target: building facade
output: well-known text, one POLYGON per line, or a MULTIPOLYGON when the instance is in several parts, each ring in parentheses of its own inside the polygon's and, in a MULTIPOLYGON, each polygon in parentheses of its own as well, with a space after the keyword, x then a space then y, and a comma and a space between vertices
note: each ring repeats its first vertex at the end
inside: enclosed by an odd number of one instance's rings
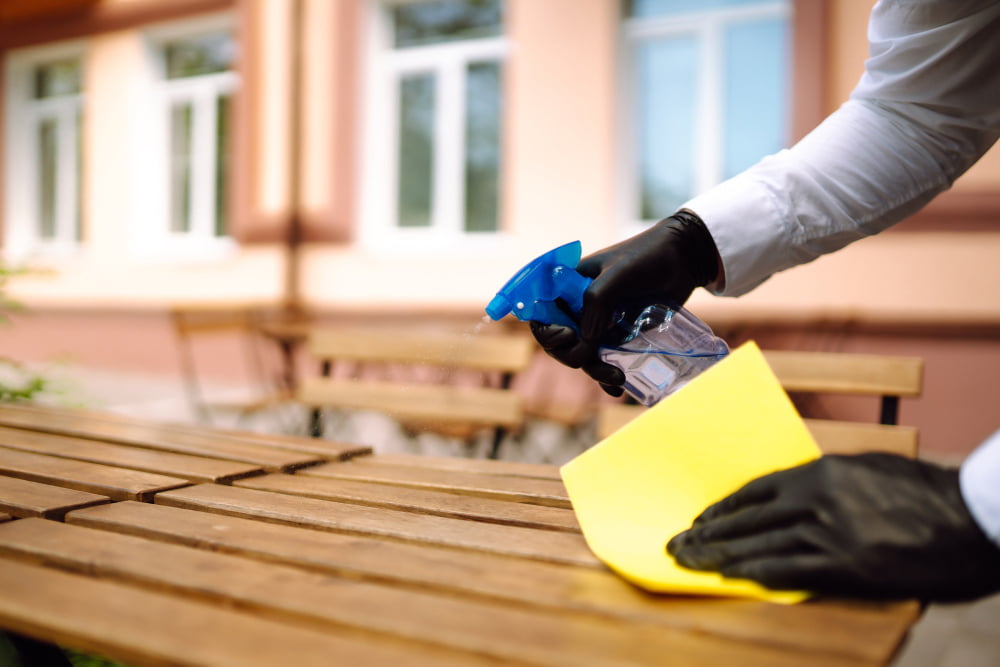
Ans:
MULTIPOLYGON (((0 5, 0 155, 2 159, 0 230, 4 263, 33 270, 9 284, 9 294, 29 308, 4 335, 10 356, 32 360, 68 351, 81 363, 169 371, 176 361, 162 314, 174 303, 295 301, 324 317, 475 324, 496 288, 532 256, 576 238, 591 252, 636 232, 691 196, 801 137, 849 95, 866 56, 865 23, 872 3, 841 0, 8 0, 0 5)), ((927 445, 949 451, 985 437, 997 384, 1000 367, 1000 296, 971 286, 1000 286, 1000 154, 995 150, 925 211, 888 232, 776 277, 738 301, 696 293, 690 307, 732 339, 753 335, 764 344, 905 353, 927 357, 928 410, 903 421, 923 426, 927 445), (962 445, 949 444, 955 412, 963 416, 962 445), (957 385, 973 398, 955 399, 957 385)))

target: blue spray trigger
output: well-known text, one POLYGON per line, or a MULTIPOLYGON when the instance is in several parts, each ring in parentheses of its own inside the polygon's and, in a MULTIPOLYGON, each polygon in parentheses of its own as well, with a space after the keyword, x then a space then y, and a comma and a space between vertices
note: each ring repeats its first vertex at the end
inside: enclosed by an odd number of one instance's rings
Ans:
POLYGON ((573 313, 579 313, 583 306, 583 294, 593 280, 583 276, 575 270, 580 260, 582 252, 580 241, 575 241, 554 249, 534 259, 513 276, 501 289, 486 307, 486 313, 493 320, 499 320, 509 313, 513 313, 516 318, 523 321, 535 321, 545 324, 559 324, 578 330, 578 324, 555 302, 560 298, 573 313))

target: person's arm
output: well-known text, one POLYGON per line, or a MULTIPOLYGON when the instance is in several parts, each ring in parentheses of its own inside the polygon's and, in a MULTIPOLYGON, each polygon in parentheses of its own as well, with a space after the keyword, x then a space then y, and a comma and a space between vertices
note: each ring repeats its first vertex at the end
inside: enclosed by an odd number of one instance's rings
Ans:
POLYGON ((988 524, 973 515, 959 471, 882 452, 849 456, 825 456, 807 464, 758 478, 704 511, 689 529, 672 538, 666 547, 680 564, 694 569, 719 571, 725 576, 750 579, 775 589, 801 589, 832 596, 886 599, 919 598, 931 601, 969 600, 1000 591, 1000 549, 986 532, 1000 520, 998 514, 987 515, 988 524))
POLYGON ((963 463, 960 470, 960 484, 962 496, 970 512, 983 532, 1000 548, 1000 431, 997 431, 974 451, 963 463))
POLYGON ((718 294, 736 296, 751 290, 774 273, 811 260, 880 231, 914 213, 968 169, 997 140, 1000 123, 1000 4, 989 0, 957 2, 953 0, 882 0, 874 8, 869 28, 870 54, 865 73, 849 101, 793 147, 767 158, 745 172, 689 201, 684 207, 696 213, 708 227, 722 260, 723 272, 709 289, 718 294))

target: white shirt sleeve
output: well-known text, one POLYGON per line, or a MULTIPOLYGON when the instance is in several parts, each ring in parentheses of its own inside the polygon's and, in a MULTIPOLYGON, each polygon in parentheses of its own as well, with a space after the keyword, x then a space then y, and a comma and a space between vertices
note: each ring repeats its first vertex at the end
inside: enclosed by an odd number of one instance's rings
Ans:
POLYGON ((712 235, 723 261, 724 279, 712 288, 718 294, 734 296, 748 292, 776 272, 803 263, 882 230, 917 211, 969 168, 1000 137, 1000 3, 993 0, 881 0, 874 8, 869 26, 870 55, 865 73, 850 100, 792 148, 769 157, 743 173, 698 196, 683 206, 701 216, 712 235))
POLYGON ((1000 431, 997 431, 974 451, 963 463, 960 472, 960 487, 963 498, 968 508, 981 529, 993 542, 1000 546, 1000 482, 1000 431))

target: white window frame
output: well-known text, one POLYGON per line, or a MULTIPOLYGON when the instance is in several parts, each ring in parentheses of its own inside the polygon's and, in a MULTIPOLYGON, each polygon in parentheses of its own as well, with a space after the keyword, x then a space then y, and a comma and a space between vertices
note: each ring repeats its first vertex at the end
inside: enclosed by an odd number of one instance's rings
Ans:
MULTIPOLYGON (((695 165, 693 194, 705 191, 723 180, 722 142, 724 120, 722 110, 724 80, 724 28, 738 22, 775 18, 791 19, 791 2, 762 0, 760 4, 746 7, 735 6, 668 16, 627 18, 622 23, 621 89, 618 97, 622 102, 621 163, 618 171, 621 179, 619 208, 623 222, 621 237, 631 236, 649 227, 656 219, 643 220, 640 216, 640 197, 641 187, 638 168, 639 148, 635 122, 639 92, 635 65, 638 46, 647 41, 683 35, 695 35, 699 48, 698 61, 703 65, 696 78, 697 86, 695 105, 695 165)), ((665 211, 663 217, 673 212, 665 211)))
POLYGON ((501 224, 496 232, 468 232, 464 231, 465 191, 465 119, 466 69, 469 64, 480 62, 496 62, 503 68, 509 49, 506 35, 394 49, 392 43, 392 8, 415 0, 376 0, 369 4, 366 86, 362 116, 365 120, 362 156, 361 226, 359 236, 362 244, 376 250, 404 250, 416 248, 492 248, 504 233, 501 224), (434 134, 435 163, 432 177, 431 224, 427 227, 401 227, 397 225, 399 158, 399 82, 402 76, 421 73, 435 74, 436 78, 436 111, 434 134))
POLYGON ((4 131, 4 258, 10 261, 22 261, 29 258, 61 258, 75 255, 80 249, 78 224, 82 224, 82 213, 79 209, 80 173, 80 156, 78 150, 81 140, 77 118, 84 114, 84 93, 35 100, 32 90, 32 78, 37 67, 57 60, 76 59, 80 64, 81 78, 84 72, 85 44, 75 41, 57 45, 24 49, 8 52, 5 75, 6 119, 4 131), (58 160, 56 177, 55 234, 54 238, 42 238, 39 234, 40 219, 38 170, 40 157, 37 142, 37 130, 43 120, 55 119, 57 123, 58 160))
POLYGON ((236 40, 235 18, 227 13, 155 26, 144 32, 146 60, 134 117, 132 140, 132 183, 129 191, 135 194, 130 206, 131 243, 134 253, 146 260, 213 259, 230 255, 237 247, 232 237, 215 235, 216 106, 221 95, 234 95, 239 87, 239 76, 235 70, 186 78, 166 79, 165 47, 168 42, 228 30, 236 40), (192 149, 191 229, 185 232, 172 232, 170 214, 170 115, 172 104, 189 101, 193 107, 192 149))

